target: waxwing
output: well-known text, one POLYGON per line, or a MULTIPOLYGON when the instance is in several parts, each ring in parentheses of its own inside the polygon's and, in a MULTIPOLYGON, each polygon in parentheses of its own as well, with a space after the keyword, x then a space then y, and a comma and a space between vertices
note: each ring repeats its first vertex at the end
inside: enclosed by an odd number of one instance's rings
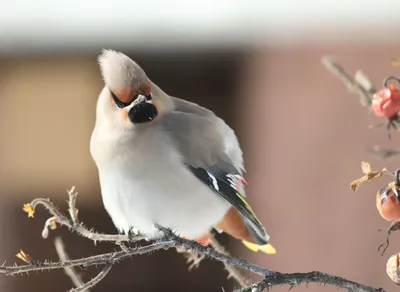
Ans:
POLYGON ((226 233, 240 240, 251 250, 274 254, 275 250, 269 242, 270 237, 246 200, 242 151, 234 131, 220 118, 211 111, 194 103, 168 95, 149 79, 143 69, 126 55, 112 50, 103 50, 98 59, 105 85, 97 101, 95 126, 91 138, 90 151, 98 170, 103 203, 118 230, 122 233, 128 234, 134 229, 148 240, 159 239, 163 234, 155 225, 171 229, 178 235, 208 245, 212 229, 226 233))

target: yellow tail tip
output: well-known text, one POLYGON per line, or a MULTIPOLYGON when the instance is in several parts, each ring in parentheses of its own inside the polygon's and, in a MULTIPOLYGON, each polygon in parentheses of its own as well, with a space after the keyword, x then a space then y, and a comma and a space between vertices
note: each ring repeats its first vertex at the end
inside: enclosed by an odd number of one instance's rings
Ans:
POLYGON ((262 251, 263 252, 267 254, 276 254, 276 249, 270 244, 263 245, 259 245, 246 241, 242 241, 242 242, 246 247, 254 252, 262 251))

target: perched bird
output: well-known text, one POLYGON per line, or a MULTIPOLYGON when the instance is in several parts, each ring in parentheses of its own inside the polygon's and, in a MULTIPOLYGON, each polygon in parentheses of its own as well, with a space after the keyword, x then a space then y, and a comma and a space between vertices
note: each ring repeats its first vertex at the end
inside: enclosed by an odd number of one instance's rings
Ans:
POLYGON ((98 59, 105 85, 99 96, 97 103, 95 125, 91 138, 90 151, 98 170, 103 203, 118 230, 128 235, 133 228, 149 240, 159 239, 163 234, 155 225, 171 229, 179 236, 197 241, 205 245, 209 244, 210 233, 213 228, 219 232, 224 232, 240 240, 251 250, 274 254, 276 250, 269 243, 269 236, 245 199, 245 185, 242 152, 234 131, 220 118, 211 111, 194 103, 168 95, 148 78, 142 68, 125 54, 111 50, 103 50, 98 59))

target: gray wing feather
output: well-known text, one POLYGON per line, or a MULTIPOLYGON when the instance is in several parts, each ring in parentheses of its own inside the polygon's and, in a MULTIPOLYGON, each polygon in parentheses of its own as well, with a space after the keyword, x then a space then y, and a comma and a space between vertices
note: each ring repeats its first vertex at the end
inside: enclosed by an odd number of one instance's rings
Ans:
MULTIPOLYGON (((210 140, 215 141, 211 145, 203 144, 208 149, 205 151, 212 152, 207 155, 204 151, 200 152, 200 155, 205 155, 206 161, 209 155, 213 156, 212 163, 203 166, 209 167, 213 167, 215 171, 219 168, 227 172, 234 174, 242 174, 245 170, 243 166, 243 155, 236 136, 234 132, 222 119, 218 117, 211 111, 194 103, 173 97, 173 100, 175 105, 174 118, 168 117, 170 119, 187 119, 196 126, 200 126, 198 131, 193 131, 193 127, 189 126, 192 137, 190 138, 193 143, 202 143, 203 138, 206 142, 210 140), (177 117, 179 112, 183 114, 179 117, 177 117)), ((196 151, 193 155, 197 155, 196 151)))
POLYGON ((199 167, 206 168, 216 164, 224 152, 224 145, 222 136, 218 134, 212 121, 206 117, 201 117, 192 113, 176 112, 171 112, 164 115, 162 119, 162 126, 164 131, 167 131, 173 142, 183 156, 186 163, 194 167, 199 167))
POLYGON ((216 191, 242 212, 241 216, 245 224, 253 236, 259 244, 263 244, 267 242, 269 237, 264 228, 258 220, 249 206, 244 204, 240 196, 245 197, 244 187, 239 194, 236 189, 232 189, 227 180, 227 175, 237 175, 241 176, 244 171, 243 162, 243 155, 236 136, 234 132, 223 120, 218 117, 211 111, 196 104, 176 98, 172 97, 175 105, 175 110, 165 114, 161 120, 161 124, 164 131, 168 131, 172 141, 183 156, 185 162, 198 176, 206 184, 208 178, 204 176, 205 172, 212 175, 222 184, 221 187, 225 187, 226 192, 221 193, 221 189, 216 191))

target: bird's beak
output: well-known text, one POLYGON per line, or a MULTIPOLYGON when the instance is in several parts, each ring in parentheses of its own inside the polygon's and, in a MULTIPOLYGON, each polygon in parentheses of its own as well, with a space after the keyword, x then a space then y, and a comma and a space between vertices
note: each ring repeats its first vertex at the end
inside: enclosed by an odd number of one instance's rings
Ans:
POLYGON ((152 103, 151 101, 147 100, 147 99, 144 95, 140 94, 139 94, 137 98, 132 102, 132 107, 133 107, 139 104, 144 103, 152 103))
POLYGON ((132 107, 136 106, 137 105, 146 101, 146 100, 145 96, 141 95, 137 95, 139 96, 132 102, 132 107))
POLYGON ((144 104, 147 103, 153 104, 152 100, 147 100, 146 96, 142 94, 139 94, 137 98, 128 106, 125 108, 129 111, 133 108, 140 104, 144 104))

